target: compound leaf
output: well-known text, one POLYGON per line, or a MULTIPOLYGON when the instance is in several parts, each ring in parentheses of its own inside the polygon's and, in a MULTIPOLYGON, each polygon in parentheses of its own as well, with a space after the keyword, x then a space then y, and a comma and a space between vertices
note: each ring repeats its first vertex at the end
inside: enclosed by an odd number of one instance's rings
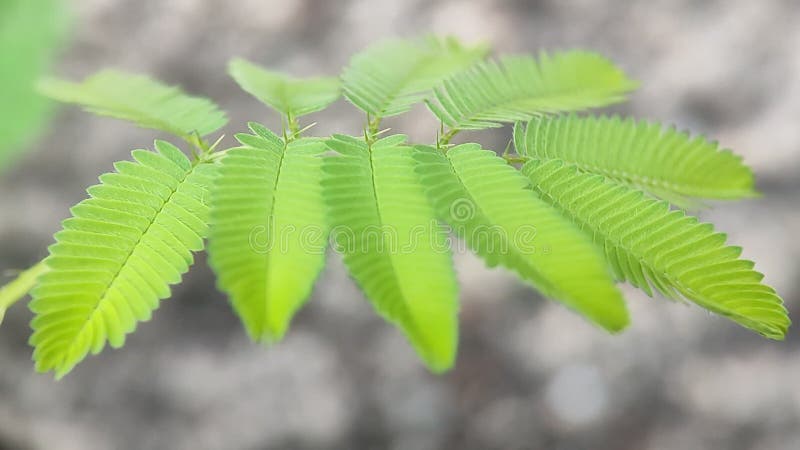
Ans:
POLYGON ((328 141, 328 146, 341 155, 325 159, 323 189, 336 246, 350 272, 381 315, 401 328, 422 358, 433 371, 444 371, 452 365, 456 352, 458 336, 457 309, 457 286, 445 230, 439 225, 414 172, 413 148, 404 145, 405 137, 399 135, 387 137, 369 145, 362 140, 347 136, 337 135, 328 141))
POLYGON ((426 102, 430 110, 446 125, 452 129, 481 129, 501 126, 505 122, 528 120, 538 115, 563 111, 572 111, 603 106, 624 100, 626 94, 637 86, 627 76, 611 62, 598 54, 582 51, 569 51, 551 54, 542 52, 538 59, 526 56, 508 56, 495 61, 481 63, 446 80, 434 90, 435 98, 426 102))
POLYGON ((526 126, 517 123, 514 130, 514 140, 517 152, 521 155, 543 160, 559 159, 575 165, 582 171, 600 174, 614 180, 642 190, 681 206, 693 206, 696 202, 692 199, 734 199, 755 196, 753 174, 740 158, 729 150, 719 150, 717 143, 654 123, 616 117, 581 117, 569 115, 565 116, 533 118, 526 126))
POLYGON ((71 209, 73 217, 63 222, 63 230, 58 232, 45 263, 49 270, 40 277, 29 306, 36 315, 31 324, 34 332, 29 342, 35 347, 33 356, 39 372, 53 370, 60 379, 90 352, 97 355, 107 343, 116 349, 124 344, 126 335, 135 329, 137 322, 149 320, 160 299, 169 297, 171 284, 177 284, 193 262, 192 252, 202 250, 207 229, 209 190, 216 168, 213 164, 202 162, 193 165, 179 149, 163 141, 156 141, 157 152, 137 150, 132 153, 135 162, 124 161, 115 164, 116 172, 100 176, 101 184, 88 188, 89 197, 71 209))
POLYGON ((238 58, 231 61, 228 69, 229 73, 243 89, 270 107, 292 119, 307 114, 322 110, 339 98, 341 94, 339 79, 332 77, 294 78, 272 71, 243 59, 238 58))
POLYGON ((590 240, 556 210, 535 196, 528 186, 528 181, 515 169, 491 151, 482 149, 478 144, 463 144, 449 149, 446 154, 430 147, 419 147, 415 157, 419 163, 417 170, 432 202, 440 217, 448 222, 459 237, 491 267, 501 265, 513 270, 524 280, 532 284, 545 295, 559 300, 569 307, 584 315, 591 321, 611 331, 621 330, 629 323, 626 306, 600 254, 590 240))
POLYGON ((187 96, 179 88, 165 85, 147 77, 114 70, 104 70, 86 79, 81 84, 58 79, 46 79, 39 83, 40 92, 56 100, 81 105, 88 111, 103 116, 108 116, 133 122, 139 126, 169 132, 190 142, 195 133, 204 136, 214 132, 227 123, 227 116, 209 99, 187 96))
POLYGON ((483 45, 472 47, 465 46, 452 37, 440 38, 432 37, 416 40, 389 40, 380 42, 355 55, 342 75, 344 96, 352 103, 375 118, 387 117, 402 114, 424 99, 437 82, 478 62, 486 56, 488 48, 483 45))
POLYGON ((323 140, 303 138, 286 143, 261 125, 250 123, 252 133, 237 136, 243 145, 226 151, 226 156, 222 159, 212 199, 212 227, 209 240, 210 264, 217 275, 219 288, 228 294, 249 335, 255 340, 269 342, 279 340, 285 333, 293 316, 310 294, 315 280, 324 264, 328 232, 320 184, 322 159, 320 155, 328 150, 323 140))
POLYGON ((761 283, 763 275, 753 270, 753 262, 739 259, 741 248, 725 245, 726 235, 714 231, 712 224, 703 223, 679 210, 670 210, 668 203, 647 197, 643 192, 609 180, 600 175, 579 172, 577 167, 558 160, 545 161, 531 160, 522 169, 532 182, 534 190, 592 237, 597 245, 603 249, 617 277, 652 294, 651 286, 669 298, 684 298, 772 339, 783 339, 790 323, 781 299, 772 288, 761 283))

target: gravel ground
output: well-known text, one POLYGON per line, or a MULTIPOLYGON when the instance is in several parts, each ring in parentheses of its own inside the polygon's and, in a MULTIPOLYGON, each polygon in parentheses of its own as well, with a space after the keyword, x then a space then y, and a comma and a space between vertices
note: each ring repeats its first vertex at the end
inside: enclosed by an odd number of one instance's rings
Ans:
MULTIPOLYGON (((268 349, 249 343, 222 295, 217 292, 203 256, 150 322, 141 325, 124 349, 90 358, 60 383, 33 372, 27 340, 30 315, 22 306, 10 310, 0 332, 0 449, 436 449, 667 449, 787 450, 800 448, 800 340, 794 329, 785 343, 770 342, 704 311, 627 291, 634 324, 620 336, 609 336, 524 287, 503 271, 486 269, 478 259, 461 253, 456 260, 462 285, 462 337, 458 366, 443 377, 428 374, 400 335, 375 316, 333 254, 308 306, 303 310, 285 341, 268 349)), ((791 231, 800 229, 797 196, 800 192, 800 8, 795 1, 501 1, 143 0, 135 1, 73 0, 76 21, 73 39, 58 68, 58 74, 78 78, 108 66, 148 73, 215 99, 230 112, 229 136, 254 119, 276 128, 279 120, 237 88, 224 72, 226 60, 239 55, 299 75, 336 74, 351 54, 379 37, 436 32, 492 42, 499 53, 579 47, 602 51, 644 83, 631 102, 612 111, 676 124, 714 137, 739 153, 756 169, 763 198, 718 206, 701 214, 724 229, 786 299, 791 314, 800 314, 798 267, 800 244, 791 231)), ((0 181, 0 270, 23 267, 39 259, 71 205, 85 197, 84 188, 134 148, 150 146, 154 133, 65 108, 28 156, 0 181)), ((363 119, 342 100, 317 117, 316 133, 357 132, 363 119)), ((419 140, 432 138, 436 124, 423 110, 389 123, 419 140)), ((506 145, 508 129, 463 136, 496 148, 506 145)))

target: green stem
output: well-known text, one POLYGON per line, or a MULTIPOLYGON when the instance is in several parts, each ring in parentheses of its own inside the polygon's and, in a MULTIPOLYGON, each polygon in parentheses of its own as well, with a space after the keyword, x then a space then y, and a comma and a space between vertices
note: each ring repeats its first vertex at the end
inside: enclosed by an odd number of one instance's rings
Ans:
POLYGON ((370 118, 369 114, 367 118, 368 122, 368 130, 370 137, 372 141, 377 134, 379 130, 381 119, 380 117, 370 118))
POLYGON ((33 288, 40 276, 49 270, 49 269, 43 260, 21 273, 12 281, 0 289, 0 323, 2 323, 5 311, 22 298, 33 288))
POLYGON ((513 164, 514 163, 519 163, 523 164, 527 162, 530 158, 523 156, 511 156, 503 155, 502 157, 509 163, 513 164))
POLYGON ((204 162, 213 161, 211 162, 216 161, 220 159, 226 155, 229 149, 225 149, 225 150, 216 151, 211 154, 206 158, 205 158, 204 162))
POLYGON ((452 139, 456 135, 462 130, 455 128, 449 130, 440 137, 438 143, 438 147, 444 147, 448 145, 452 139))
POLYGON ((289 129, 288 141, 291 141, 299 137, 300 131, 298 118, 289 112, 286 117, 289 129))
POLYGON ((183 137, 184 140, 192 146, 191 151, 195 161, 199 161, 201 159, 210 152, 211 146, 210 148, 209 144, 195 131, 183 137))

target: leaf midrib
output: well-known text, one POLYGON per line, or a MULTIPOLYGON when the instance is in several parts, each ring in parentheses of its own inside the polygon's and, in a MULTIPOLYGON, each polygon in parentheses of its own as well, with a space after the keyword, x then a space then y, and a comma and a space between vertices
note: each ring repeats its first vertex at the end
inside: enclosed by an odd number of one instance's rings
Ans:
MULTIPOLYGON (((504 233, 502 237, 506 242, 506 248, 513 249, 517 259, 524 263, 529 270, 536 275, 536 284, 542 285, 542 289, 546 292, 557 293, 555 292, 563 293, 560 289, 556 289, 551 282, 547 281, 547 277, 543 276, 540 271, 530 264, 521 252, 519 252, 515 246, 511 245, 511 240, 504 233)), ((456 177, 460 185, 469 196, 471 201, 474 206, 477 214, 486 219, 483 221, 485 225, 491 226, 494 222, 490 219, 490 217, 479 205, 475 197, 456 169, 451 159, 445 156, 452 172, 456 177)), ((503 264, 508 268, 519 272, 519 269, 503 264)), ((524 279, 529 278, 520 272, 524 279)))
MULTIPOLYGON (((175 135, 183 139, 189 139, 190 132, 184 130, 180 130, 176 128, 171 124, 156 116, 149 115, 148 111, 131 107, 121 103, 111 102, 106 105, 92 104, 87 104, 85 109, 94 110, 101 114, 117 118, 118 114, 115 114, 114 109, 130 116, 124 119, 129 120, 137 124, 151 124, 156 125, 156 128, 175 135), (140 120, 143 116, 147 120, 140 120)), ((161 99, 162 102, 175 98, 178 94, 170 93, 161 99)))
MULTIPOLYGON (((572 89, 563 88, 543 94, 532 93, 534 92, 524 94, 524 97, 514 96, 505 96, 494 102, 488 107, 480 111, 473 111, 466 115, 459 117, 451 126, 458 129, 469 125, 469 123, 477 120, 484 121, 499 122, 495 119, 489 118, 484 118, 484 116, 495 114, 499 111, 528 103, 534 101, 550 101, 572 97, 585 93, 595 93, 604 91, 607 89, 593 88, 588 88, 572 89)), ((537 116, 564 109, 573 110, 576 108, 557 108, 545 109, 537 106, 536 111, 518 112, 530 118, 537 116)), ((602 104, 612 103, 614 98, 610 97, 608 101, 602 101, 602 104)), ((582 107, 581 110, 590 107, 590 102, 586 102, 586 106, 582 107)), ((448 92, 448 96, 452 98, 451 92, 448 92)), ((616 95, 619 96, 623 95, 623 92, 616 95)), ((517 108, 520 109, 530 109, 528 108, 517 108)))
POLYGON ((142 232, 137 240, 121 263, 119 268, 108 283, 104 291, 101 293, 100 298, 95 306, 89 314, 81 327, 71 340, 66 350, 63 354, 58 366, 63 369, 67 356, 73 351, 76 344, 98 312, 101 305, 108 301, 107 295, 125 268, 130 258, 138 247, 153 225, 164 211, 164 209, 171 201, 174 196, 198 167, 206 163, 200 163, 192 166, 190 170, 186 171, 184 175, 174 189, 171 190, 170 194, 155 213, 152 220, 142 232))
MULTIPOLYGON (((531 186, 544 197, 550 199, 549 203, 555 208, 568 216, 573 223, 579 226, 587 228, 602 235, 604 240, 612 243, 616 248, 620 248, 628 254, 636 258, 638 262, 665 279, 687 299, 700 304, 709 309, 715 309, 721 314, 731 317, 738 317, 752 322, 752 319, 721 305, 717 304, 711 303, 691 287, 687 285, 662 269, 658 268, 650 261, 648 257, 644 257, 631 249, 619 240, 609 235, 607 230, 580 219, 576 216, 572 209, 568 207, 549 193, 542 190, 531 180, 531 186)), ((776 328, 773 324, 764 322, 758 322, 761 326, 769 329, 772 333, 776 328)), ((661 291, 654 285, 657 291, 661 291)))
MULTIPOLYGON (((270 278, 269 273, 271 265, 269 252, 267 252, 264 257, 265 268, 264 301, 260 302, 261 316, 263 321, 260 325, 259 330, 259 340, 263 339, 265 331, 268 327, 269 319, 267 300, 269 298, 270 282, 270 278)), ((277 188, 283 169, 283 165, 288 147, 288 142, 284 140, 279 159, 275 179, 272 188, 272 194, 273 198, 267 216, 267 226, 271 220, 274 214, 275 206, 277 199, 277 188)))
MULTIPOLYGON (((724 189, 704 188, 700 186, 670 181, 662 176, 652 175, 641 175, 627 171, 622 171, 575 160, 562 160, 574 165, 584 173, 598 173, 610 179, 618 180, 622 182, 659 196, 658 192, 665 190, 685 201, 691 201, 691 197, 715 199, 739 198, 743 196, 753 196, 753 190, 744 188, 724 189), (653 180, 652 183, 646 179, 653 180)), ((543 162, 554 158, 542 158, 543 162)))
MULTIPOLYGON (((403 300, 402 306, 403 314, 405 318, 403 325, 412 330, 417 339, 421 334, 418 326, 407 306, 408 298, 403 288, 404 284, 400 280, 398 276, 393 256, 393 252, 389 251, 386 255, 390 265, 392 277, 403 300)), ((376 181, 373 146, 371 142, 367 142, 368 157, 370 168, 370 179, 376 214, 377 216, 379 229, 383 230, 384 222, 381 212, 380 203, 378 196, 378 191, 376 181)), ((384 249, 388 248, 384 232, 380 231, 384 249)))

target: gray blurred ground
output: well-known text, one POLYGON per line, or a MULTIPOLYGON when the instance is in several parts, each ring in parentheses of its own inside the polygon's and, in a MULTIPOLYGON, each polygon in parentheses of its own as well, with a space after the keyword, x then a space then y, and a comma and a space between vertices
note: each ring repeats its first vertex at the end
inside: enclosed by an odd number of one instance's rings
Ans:
MULTIPOLYGON (((607 336, 564 309, 543 300, 502 271, 485 269, 479 260, 460 254, 457 261, 462 287, 462 338, 457 368, 443 377, 427 374, 399 334, 375 316, 333 255, 310 302, 283 343, 266 350, 248 342, 222 296, 216 291, 203 257, 150 323, 142 324, 124 349, 89 358, 61 383, 34 373, 27 344, 29 314, 23 306, 12 309, 0 331, 0 449, 434 449, 729 449, 788 450, 800 448, 800 340, 794 328, 785 343, 770 342, 703 311, 628 291, 634 324, 620 336, 607 336)), ((337 73, 351 53, 380 37, 430 32, 454 33, 468 40, 489 39, 501 53, 584 46, 607 54, 643 83, 631 102, 613 111, 668 122, 710 135, 741 154, 755 169, 765 198, 717 207, 702 214, 728 233, 785 298, 794 317, 800 317, 798 270, 800 215, 800 5, 795 1, 651 1, 631 2, 355 0, 351 1, 75 0, 76 30, 57 73, 79 78, 108 65, 145 72, 213 98, 230 111, 229 137, 251 119, 277 128, 278 119, 241 91, 224 74, 226 60, 238 55, 300 75, 337 73)), ((25 160, 0 181, 0 270, 23 267, 41 258, 59 222, 113 161, 127 157, 130 149, 151 145, 153 133, 67 108, 25 160)), ((343 101, 318 117, 317 134, 359 131, 362 118, 343 101)), ((432 138, 436 125, 423 110, 389 124, 419 140, 432 138)), ((505 146, 508 130, 464 136, 496 148, 505 146)))

